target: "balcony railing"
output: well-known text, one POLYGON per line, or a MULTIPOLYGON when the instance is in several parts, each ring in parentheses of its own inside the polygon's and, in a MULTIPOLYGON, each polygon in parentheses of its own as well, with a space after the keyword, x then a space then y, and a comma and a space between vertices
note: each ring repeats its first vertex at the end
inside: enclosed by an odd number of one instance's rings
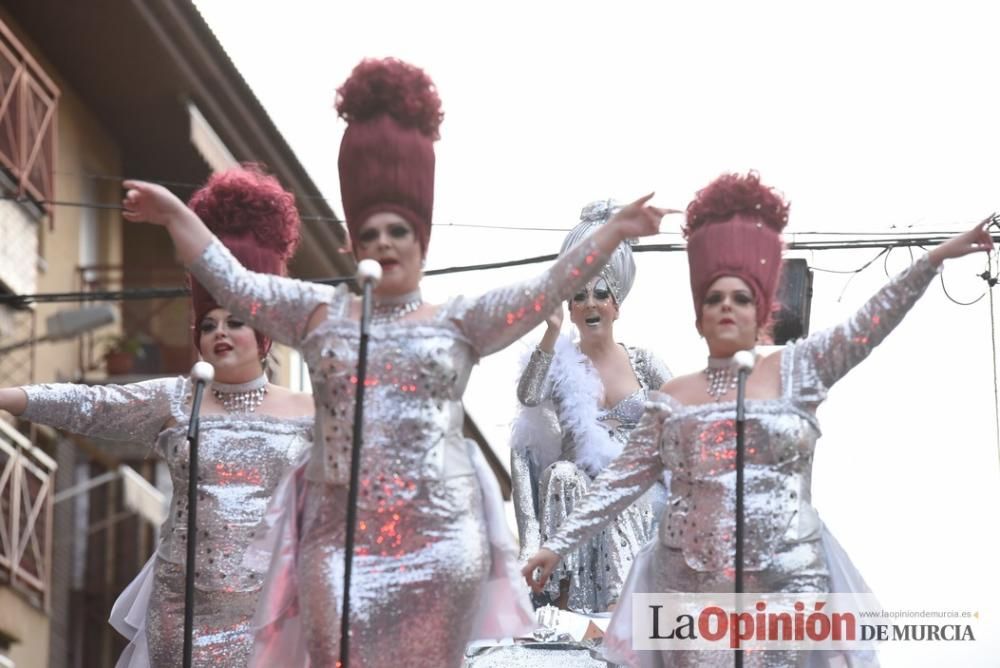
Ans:
POLYGON ((0 20, 0 168, 7 172, 16 185, 18 197, 29 196, 51 214, 49 203, 53 200, 56 147, 56 109, 60 93, 58 88, 5 25, 0 20))
MULTIPOLYGON (((115 371, 107 368, 107 361, 103 357, 109 342, 107 336, 88 334, 80 337, 80 365, 84 373, 104 369, 111 376, 121 376, 116 381, 125 382, 151 376, 186 373, 192 363, 190 317, 190 299, 186 296, 122 300, 119 304, 123 337, 139 347, 134 366, 130 371, 115 371)), ((84 293, 124 290, 131 288, 162 287, 180 287, 186 279, 182 270, 146 272, 142 285, 133 285, 124 279, 125 271, 121 265, 91 265, 78 267, 77 286, 84 293)))
POLYGON ((47 611, 50 603, 53 490, 55 479, 56 463, 48 456, 5 422, 0 419, 0 579, 14 589, 23 593, 36 605, 47 611))

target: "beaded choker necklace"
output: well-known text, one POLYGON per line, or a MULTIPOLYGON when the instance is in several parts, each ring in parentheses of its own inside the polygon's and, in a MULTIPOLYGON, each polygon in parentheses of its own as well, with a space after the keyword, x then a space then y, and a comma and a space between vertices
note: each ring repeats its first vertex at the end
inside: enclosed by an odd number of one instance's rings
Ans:
POLYGON ((423 303, 421 293, 418 289, 412 292, 400 295, 376 298, 372 309, 372 324, 382 324, 397 320, 417 310, 423 303))
POLYGON ((241 384, 227 384, 216 381, 212 383, 211 389, 214 396, 228 413, 239 413, 254 412, 262 403, 267 392, 268 379, 265 373, 255 379, 241 384))
MULTIPOLYGON (((737 387, 738 379, 738 371, 731 357, 720 358, 708 357, 707 365, 703 372, 707 381, 707 393, 717 401, 724 395, 737 387)), ((752 352, 756 361, 757 355, 755 348, 752 352)))

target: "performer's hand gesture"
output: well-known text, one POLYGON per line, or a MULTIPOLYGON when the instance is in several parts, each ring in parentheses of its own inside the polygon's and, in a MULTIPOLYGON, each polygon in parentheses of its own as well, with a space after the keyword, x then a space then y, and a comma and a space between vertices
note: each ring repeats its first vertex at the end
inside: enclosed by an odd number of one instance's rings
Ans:
POLYGON ((541 591, 545 584, 560 561, 560 556, 554 552, 546 548, 542 548, 527 561, 521 572, 527 583, 532 589, 536 593, 541 591), (534 576, 536 570, 540 571, 536 580, 534 576))
POLYGON ((554 330, 557 335, 560 331, 564 318, 564 308, 562 303, 560 303, 557 308, 554 309, 545 320, 548 330, 554 330))
POLYGON ((178 217, 188 211, 187 207, 171 192, 161 185, 135 180, 125 180, 122 185, 126 190, 126 194, 123 200, 123 217, 132 222, 146 222, 167 227, 178 217))
POLYGON ((650 193, 621 208, 609 221, 608 226, 616 230, 620 236, 620 240, 657 234, 663 216, 669 213, 677 213, 678 211, 671 209, 658 208, 647 204, 655 193, 650 193))
POLYGON ((989 252, 993 248, 994 244, 989 232, 989 227, 997 222, 997 217, 995 213, 981 222, 968 231, 951 238, 930 251, 929 256, 934 264, 940 264, 947 259, 958 258, 973 253, 981 251, 989 252))
POLYGON ((179 259, 185 264, 190 264, 211 242, 213 235, 195 213, 171 192, 161 185, 135 180, 127 180, 122 183, 126 193, 123 202, 123 218, 132 222, 147 222, 165 227, 170 235, 176 247, 179 259))

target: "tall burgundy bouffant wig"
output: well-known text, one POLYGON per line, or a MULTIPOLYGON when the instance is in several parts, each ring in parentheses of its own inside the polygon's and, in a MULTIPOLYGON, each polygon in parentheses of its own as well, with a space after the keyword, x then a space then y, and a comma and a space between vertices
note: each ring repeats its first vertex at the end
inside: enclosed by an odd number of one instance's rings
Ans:
POLYGON ((780 275, 782 246, 781 233, 788 220, 789 203, 775 190, 762 184, 757 173, 752 171, 746 174, 724 174, 698 192, 687 208, 687 222, 683 232, 687 240, 691 288, 697 322, 700 322, 703 303, 710 286, 720 277, 733 276, 744 280, 753 291, 758 326, 763 327, 770 317, 780 275))
MULTIPOLYGON (((202 188, 196 191, 187 204, 195 213, 246 268, 256 272, 286 275, 288 262, 297 248, 300 238, 300 220, 293 195, 283 188, 275 177, 265 174, 258 165, 249 164, 213 174, 202 188)), ((208 312, 220 306, 200 283, 189 277, 194 325, 193 337, 195 345, 199 349, 199 324, 208 312)), ((259 351, 262 357, 270 350, 271 341, 258 332, 257 337, 259 351)))
POLYGON ((338 163, 342 200, 348 229, 353 247, 358 248, 357 235, 361 225, 374 213, 385 212, 396 213, 412 225, 425 256, 430 237, 433 207, 435 158, 433 144, 439 137, 439 128, 443 118, 440 99, 432 80, 419 68, 394 58, 362 60, 337 92, 337 111, 348 124, 341 143, 338 163))

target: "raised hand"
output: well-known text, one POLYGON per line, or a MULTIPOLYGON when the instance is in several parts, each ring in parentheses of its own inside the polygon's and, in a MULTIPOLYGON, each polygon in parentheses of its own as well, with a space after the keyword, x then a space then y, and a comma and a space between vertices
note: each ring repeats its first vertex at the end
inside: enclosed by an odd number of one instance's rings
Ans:
POLYGON ((127 180, 122 183, 126 193, 123 202, 123 218, 132 222, 146 222, 163 226, 167 229, 176 247, 179 259, 188 266, 212 241, 213 235, 198 217, 184 203, 168 190, 160 185, 136 180, 127 180))
POLYGON ((936 247, 928 253, 933 263, 938 264, 947 259, 957 258, 980 251, 989 252, 994 246, 989 230, 990 226, 996 224, 1000 227, 997 214, 993 214, 979 223, 970 230, 955 236, 936 247))
POLYGON ((542 548, 534 555, 528 559, 521 571, 527 583, 536 593, 541 591, 545 584, 560 561, 559 555, 548 549, 542 548), (537 579, 534 576, 536 570, 540 570, 537 579))
POLYGON ((562 303, 560 303, 557 308, 553 309, 545 321, 549 330, 554 330, 558 334, 561 328, 564 318, 564 308, 562 303))
POLYGON ((653 235, 658 233, 663 216, 669 213, 680 213, 676 210, 660 208, 647 204, 654 194, 653 192, 634 201, 620 209, 609 221, 609 225, 617 229, 623 239, 653 235))
POLYGON ((178 217, 186 215, 189 211, 182 201, 170 191, 160 185, 136 180, 127 180, 122 183, 127 192, 122 202, 124 208, 123 217, 132 222, 146 222, 159 225, 168 226, 178 217))

